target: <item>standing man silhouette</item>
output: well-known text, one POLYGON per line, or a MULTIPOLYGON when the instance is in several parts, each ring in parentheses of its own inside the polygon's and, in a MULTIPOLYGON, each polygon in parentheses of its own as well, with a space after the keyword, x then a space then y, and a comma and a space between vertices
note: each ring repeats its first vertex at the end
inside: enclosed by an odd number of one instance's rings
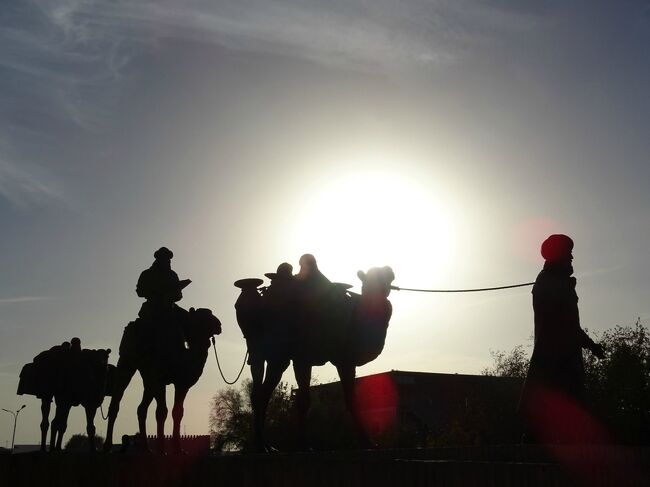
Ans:
POLYGON ((581 349, 585 348, 601 359, 604 353, 603 348, 592 340, 580 326, 576 280, 573 274, 573 240, 566 235, 555 234, 548 237, 541 246, 541 253, 545 261, 544 266, 537 278, 532 291, 534 315, 534 347, 520 405, 520 410, 530 430, 548 442, 581 441, 571 429, 578 413, 584 410, 585 402, 584 369, 581 349))

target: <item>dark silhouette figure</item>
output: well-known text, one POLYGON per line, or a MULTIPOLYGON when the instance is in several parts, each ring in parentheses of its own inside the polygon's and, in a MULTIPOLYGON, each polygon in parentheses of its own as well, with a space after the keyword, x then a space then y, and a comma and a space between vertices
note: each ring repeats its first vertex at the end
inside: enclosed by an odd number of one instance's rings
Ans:
POLYGON ((235 305, 238 323, 246 340, 248 350, 252 381, 253 430, 258 441, 256 447, 260 450, 272 450, 262 440, 263 421, 270 396, 290 362, 290 346, 295 314, 295 292, 293 268, 289 263, 281 263, 276 272, 264 274, 272 281, 269 287, 261 289, 257 289, 263 281, 259 279, 243 279, 235 282, 235 286, 242 290, 235 305))
MULTIPOLYGON (((288 340, 281 346, 269 346, 266 353, 267 363, 266 374, 263 383, 257 385, 258 394, 254 399, 256 446, 262 450, 268 449, 263 434, 266 409, 272 393, 279 383, 284 372, 292 359, 298 388, 295 399, 301 436, 300 440, 305 447, 304 422, 310 405, 309 390, 312 366, 330 362, 336 366, 343 389, 347 408, 354 418, 360 441, 366 447, 370 442, 357 414, 354 384, 356 367, 374 360, 383 350, 388 324, 392 314, 392 307, 388 299, 394 272, 388 267, 370 269, 367 274, 360 271, 358 275, 363 283, 361 295, 347 292, 349 285, 331 283, 319 272, 314 257, 308 254, 301 259, 303 273, 298 275, 288 294, 290 298, 280 308, 281 314, 274 314, 272 305, 264 307, 263 322, 275 324, 283 319, 288 323, 288 340)), ((269 295, 275 281, 266 293, 269 295)))
MULTIPOLYGON (((581 349, 585 348, 601 359, 604 352, 601 346, 593 342, 580 326, 576 280, 573 274, 572 259, 573 242, 567 235, 552 235, 542 243, 541 253, 545 261, 543 269, 538 276, 532 291, 533 299, 535 334, 534 348, 520 404, 520 411, 532 432, 544 430, 545 441, 564 441, 573 434, 564 427, 556 428, 549 424, 548 412, 557 410, 559 404, 566 404, 570 409, 583 408, 585 399, 584 372, 581 349)), ((559 424, 570 418, 555 418, 550 420, 559 424)))
POLYGON ((261 279, 253 278, 237 280, 234 285, 242 290, 235 304, 236 314, 238 323, 246 341, 248 353, 248 364, 251 368, 252 377, 263 377, 264 369, 263 343, 264 337, 264 331, 259 318, 262 312, 263 304, 263 300, 258 288, 263 282, 261 279))
POLYGON ((175 361, 175 357, 184 347, 184 339, 179 320, 175 318, 175 303, 182 299, 182 290, 192 281, 188 280, 179 280, 178 275, 171 268, 171 261, 173 254, 167 247, 162 247, 153 254, 155 259, 152 265, 140 274, 136 288, 136 294, 146 299, 138 314, 139 318, 147 324, 140 327, 151 335, 151 348, 161 356, 172 357, 171 363, 175 361))
POLYGON ((321 298, 329 292, 331 288, 331 282, 319 269, 315 257, 311 254, 305 254, 299 259, 300 270, 295 279, 299 285, 298 288, 302 299, 308 302, 314 302, 321 298))
POLYGON ((86 430, 91 451, 95 448, 94 440, 95 432, 94 417, 105 396, 109 395, 108 384, 110 375, 114 366, 108 364, 109 349, 90 350, 81 348, 80 338, 74 338, 69 342, 65 342, 37 355, 32 363, 25 365, 22 369, 17 393, 33 395, 41 399, 42 420, 41 425, 41 451, 46 451, 46 437, 50 425, 49 418, 52 400, 56 400, 56 410, 52 425, 50 451, 61 450, 63 437, 67 427, 67 421, 71 407, 81 405, 85 408, 87 423, 86 430))
POLYGON ((175 451, 180 452, 180 426, 183 415, 183 403, 188 391, 200 379, 208 354, 211 336, 221 334, 221 323, 209 309, 191 309, 187 311, 173 304, 172 308, 158 324, 164 328, 181 330, 187 347, 168 355, 166 348, 159 348, 151 332, 150 323, 147 319, 140 317, 126 326, 120 345, 120 354, 115 373, 104 451, 111 451, 114 425, 118 414, 120 401, 135 372, 139 371, 143 381, 144 389, 142 400, 137 409, 140 436, 143 447, 147 449, 146 417, 149 406, 156 399, 157 445, 159 451, 164 451, 164 424, 168 412, 165 393, 167 385, 174 384, 175 392, 172 413, 173 423, 172 446, 175 451))
POLYGON ((154 262, 150 267, 141 273, 136 286, 136 292, 138 296, 146 299, 148 303, 162 304, 179 302, 182 298, 182 289, 188 285, 191 281, 187 280, 180 281, 177 274, 171 268, 172 251, 165 247, 162 247, 154 253, 154 262))

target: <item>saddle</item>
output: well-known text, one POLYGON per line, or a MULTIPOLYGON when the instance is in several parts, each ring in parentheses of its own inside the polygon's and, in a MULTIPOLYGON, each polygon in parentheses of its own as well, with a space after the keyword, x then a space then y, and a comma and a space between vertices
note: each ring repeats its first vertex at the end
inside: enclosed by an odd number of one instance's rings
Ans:
POLYGON ((138 318, 130 323, 125 327, 119 350, 120 358, 136 362, 153 360, 159 363, 161 371, 167 376, 178 366, 186 350, 184 328, 189 313, 176 305, 167 312, 153 312, 143 305, 138 318))

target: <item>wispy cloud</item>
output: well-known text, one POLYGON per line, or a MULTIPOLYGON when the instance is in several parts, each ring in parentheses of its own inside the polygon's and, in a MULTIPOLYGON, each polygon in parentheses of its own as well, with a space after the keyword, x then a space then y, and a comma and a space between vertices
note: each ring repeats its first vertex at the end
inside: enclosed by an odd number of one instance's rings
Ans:
POLYGON ((17 296, 15 297, 10 297, 0 298, 0 304, 9 304, 24 303, 35 302, 48 301, 54 298, 45 296, 17 296))
POLYGON ((175 39, 210 43, 236 50, 270 53, 359 70, 402 70, 406 67, 430 67, 451 62, 471 38, 484 42, 489 30, 526 28, 533 17, 524 12, 478 9, 474 0, 424 2, 414 0, 407 6, 386 0, 373 2, 336 0, 332 2, 286 0, 282 1, 254 0, 221 1, 191 0, 181 3, 169 0, 133 0, 128 2, 111 0, 27 0, 6 7, 0 20, 0 127, 6 137, 0 146, 0 196, 19 207, 45 203, 65 197, 56 172, 43 169, 49 164, 33 154, 48 156, 47 146, 54 140, 69 139, 79 132, 101 133, 111 122, 116 101, 132 71, 131 61, 175 39))
POLYGON ((20 167, 13 163, 4 159, 0 156, 0 197, 2 197, 14 205, 21 208, 25 208, 35 204, 40 204, 64 199, 64 195, 60 187, 51 177, 47 175, 45 170, 36 166, 28 167, 24 165, 20 167))
POLYGON ((615 265, 613 266, 604 267, 600 268, 596 268, 589 270, 577 273, 577 279, 588 278, 586 279, 593 277, 616 272, 627 267, 624 265, 615 265))

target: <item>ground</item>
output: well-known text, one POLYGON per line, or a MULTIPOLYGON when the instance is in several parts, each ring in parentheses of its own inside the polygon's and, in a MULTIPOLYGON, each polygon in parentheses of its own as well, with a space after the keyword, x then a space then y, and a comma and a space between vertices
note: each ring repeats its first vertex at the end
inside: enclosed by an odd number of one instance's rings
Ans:
POLYGON ((501 486, 644 485, 650 463, 650 449, 606 446, 569 446, 550 448, 517 445, 512 446, 365 451, 348 451, 321 453, 286 453, 262 455, 229 454, 218 456, 176 456, 101 454, 40 454, 0 455, 0 486, 130 487, 155 486, 165 487, 202 486, 254 487, 333 486, 439 486, 501 486))

